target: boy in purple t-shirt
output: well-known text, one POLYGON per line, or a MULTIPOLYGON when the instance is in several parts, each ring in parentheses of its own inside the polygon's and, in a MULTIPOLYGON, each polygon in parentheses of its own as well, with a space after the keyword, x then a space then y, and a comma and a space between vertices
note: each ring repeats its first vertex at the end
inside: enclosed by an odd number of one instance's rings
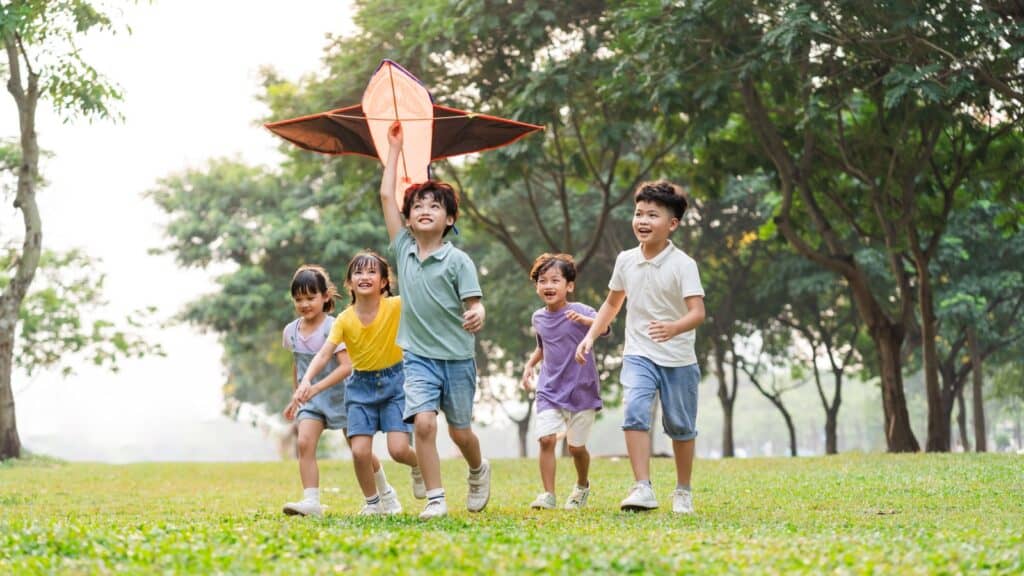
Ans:
POLYGON ((576 270, 572 257, 565 254, 545 254, 536 259, 530 274, 537 291, 545 306, 533 314, 532 323, 537 335, 537 347, 526 364, 522 379, 522 386, 529 391, 535 365, 541 364, 536 390, 536 431, 540 445, 539 464, 544 490, 530 506, 535 509, 552 509, 556 507, 555 484, 555 449, 559 436, 564 434, 577 471, 577 484, 565 504, 565 509, 577 509, 585 506, 589 493, 588 474, 590 459, 586 444, 597 410, 601 409, 598 378, 593 356, 589 355, 583 365, 575 362, 574 357, 577 345, 587 333, 597 312, 588 305, 567 301, 567 295, 573 292, 576 270))

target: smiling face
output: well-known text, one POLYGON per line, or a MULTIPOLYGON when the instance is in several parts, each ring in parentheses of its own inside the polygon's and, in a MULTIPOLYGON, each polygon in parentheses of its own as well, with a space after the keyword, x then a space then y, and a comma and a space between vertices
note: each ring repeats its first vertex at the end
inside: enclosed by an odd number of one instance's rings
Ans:
POLYGON ((679 226, 679 219, 674 216, 667 207, 657 203, 645 200, 638 200, 636 204, 632 224, 634 233, 638 241, 643 244, 655 247, 662 247, 667 243, 669 235, 679 226))
POLYGON ((292 297, 296 313, 302 320, 308 324, 318 324, 325 313, 324 310, 329 297, 325 293, 315 292, 299 291, 294 293, 292 297))
POLYGON ((454 223, 454 218, 448 215, 446 208, 442 202, 431 193, 426 193, 413 200, 409 212, 407 223, 414 235, 422 234, 427 235, 443 235, 446 228, 454 223))
POLYGON ((572 293, 574 289, 574 282, 566 280, 559 266, 555 265, 549 268, 538 275, 535 284, 536 291, 549 310, 554 311, 566 306, 568 294, 572 293))
POLYGON ((357 299, 372 298, 378 298, 384 294, 391 294, 390 287, 389 268, 385 260, 375 253, 371 252, 362 252, 353 258, 349 265, 345 283, 351 294, 353 304, 357 299))

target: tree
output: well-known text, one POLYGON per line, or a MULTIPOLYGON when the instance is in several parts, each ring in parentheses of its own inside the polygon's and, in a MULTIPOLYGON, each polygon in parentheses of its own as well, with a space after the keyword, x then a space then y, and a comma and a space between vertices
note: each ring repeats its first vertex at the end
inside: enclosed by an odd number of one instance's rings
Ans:
POLYGON ((42 253, 42 223, 36 200, 40 180, 39 169, 40 148, 35 128, 37 107, 41 97, 48 99, 57 111, 67 117, 106 118, 114 115, 109 106, 122 95, 84 61, 75 43, 75 38, 94 30, 113 31, 113 24, 107 15, 85 0, 0 0, 0 34, 7 59, 2 69, 6 77, 6 86, 17 107, 20 131, 14 207, 22 214, 23 232, 10 266, 4 268, 7 279, 0 295, 0 460, 20 456, 21 444, 17 431, 13 393, 11 384, 16 328, 21 318, 22 307, 39 266, 42 253))
POLYGON ((748 123, 777 182, 779 201, 773 226, 802 256, 845 278, 867 333, 873 341, 880 378, 889 451, 915 451, 920 447, 910 426, 902 380, 901 349, 908 334, 919 326, 928 405, 928 450, 948 450, 949 426, 943 424, 937 366, 937 327, 931 266, 953 211, 967 201, 964 186, 991 147, 1014 135, 1024 116, 1020 100, 1005 98, 1000 82, 1017 95, 1024 84, 1017 63, 1024 50, 1017 21, 982 2, 949 1, 922 3, 892 1, 884 9, 864 10, 857 4, 830 2, 707 2, 668 7, 659 2, 632 3, 616 12, 624 52, 645 54, 646 85, 652 94, 691 94, 675 110, 694 117, 716 107, 734 110, 748 123), (879 249, 884 256, 884 277, 878 278, 868 260, 879 249))

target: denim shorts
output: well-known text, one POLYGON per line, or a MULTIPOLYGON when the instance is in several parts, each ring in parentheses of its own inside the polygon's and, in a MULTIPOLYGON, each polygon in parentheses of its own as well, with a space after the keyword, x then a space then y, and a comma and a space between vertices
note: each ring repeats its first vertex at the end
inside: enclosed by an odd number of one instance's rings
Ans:
POLYGON ((622 430, 650 431, 653 404, 656 393, 660 393, 662 408, 662 423, 666 434, 673 440, 682 441, 694 439, 697 435, 696 423, 698 400, 698 388, 701 377, 698 364, 679 367, 667 367, 658 365, 646 357, 627 355, 623 360, 620 378, 624 388, 625 415, 622 430))
POLYGON ((299 409, 296 415, 296 422, 309 419, 317 420, 324 424, 325 428, 333 430, 345 429, 347 425, 345 402, 345 383, 341 382, 315 395, 299 409))
POLYGON ((455 429, 463 429, 471 427, 473 402, 476 390, 476 365, 474 359, 460 360, 442 360, 419 356, 406 350, 404 358, 406 403, 404 413, 404 422, 412 423, 416 414, 429 411, 444 413, 449 427, 455 429))
POLYGON ((372 436, 377 432, 402 432, 411 433, 412 427, 403 421, 403 411, 405 404, 404 381, 404 372, 401 362, 390 367, 375 371, 356 371, 346 380, 346 407, 348 423, 347 437, 365 435, 372 436))

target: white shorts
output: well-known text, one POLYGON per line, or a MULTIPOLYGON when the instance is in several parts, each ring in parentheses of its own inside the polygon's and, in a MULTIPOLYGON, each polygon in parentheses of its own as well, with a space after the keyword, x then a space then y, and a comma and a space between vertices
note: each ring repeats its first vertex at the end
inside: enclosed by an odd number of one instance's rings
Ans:
POLYGON ((589 409, 574 413, 567 410, 557 409, 548 409, 538 413, 535 420, 536 435, 538 439, 549 435, 567 436, 568 445, 576 447, 583 446, 588 442, 591 429, 595 420, 596 409, 589 409))

